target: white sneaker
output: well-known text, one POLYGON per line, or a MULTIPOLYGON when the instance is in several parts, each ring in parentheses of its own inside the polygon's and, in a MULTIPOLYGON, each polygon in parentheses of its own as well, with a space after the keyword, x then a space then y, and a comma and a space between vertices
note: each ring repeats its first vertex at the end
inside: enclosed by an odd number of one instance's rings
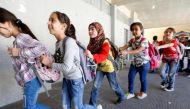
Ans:
POLYGON ((190 77, 190 75, 189 75, 186 77, 190 77))
POLYGON ((134 98, 136 96, 134 94, 130 93, 126 93, 126 99, 134 98))
POLYGON ((97 105, 96 109, 103 109, 101 104, 100 104, 98 105, 97 105))
POLYGON ((162 89, 166 88, 166 84, 163 82, 162 81, 160 85, 161 89, 162 89))
POLYGON ((147 97, 147 94, 143 92, 141 92, 137 94, 137 98, 139 99, 143 99, 147 97))
POLYGON ((170 87, 168 87, 163 90, 170 92, 174 91, 174 88, 170 87))

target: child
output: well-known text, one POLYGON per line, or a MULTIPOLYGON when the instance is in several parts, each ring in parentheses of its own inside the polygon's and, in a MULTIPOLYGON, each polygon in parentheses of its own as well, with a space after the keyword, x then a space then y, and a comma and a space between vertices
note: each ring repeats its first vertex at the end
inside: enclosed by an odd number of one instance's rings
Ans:
POLYGON ((95 106, 97 104, 97 100, 99 93, 100 88, 104 78, 104 76, 106 76, 111 87, 115 92, 118 97, 116 103, 120 103, 124 101, 126 98, 124 93, 122 89, 117 80, 117 76, 113 65, 110 58, 114 59, 112 53, 110 46, 111 48, 111 46, 108 40, 104 38, 106 37, 105 36, 103 28, 101 24, 97 22, 94 22, 90 24, 88 29, 89 31, 90 41, 88 45, 88 48, 87 55, 95 61, 98 65, 98 67, 95 80, 94 79, 94 84, 91 92, 90 103, 91 104, 95 106))
POLYGON ((23 87, 24 93, 24 109, 50 109, 50 107, 37 103, 38 93, 42 85, 39 81, 35 74, 35 70, 31 69, 28 65, 32 62, 35 63, 36 61, 35 59, 48 52, 46 48, 39 42, 35 36, 27 26, 26 24, 25 24, 20 20, 16 18, 16 16, 7 10, 2 8, 0 8, 0 34, 5 37, 9 39, 12 35, 15 39, 16 40, 12 43, 14 47, 10 47, 9 46, 8 51, 11 56, 12 60, 13 68, 16 74, 15 75, 16 80, 21 87, 23 87))
POLYGON ((163 49, 163 54, 161 68, 161 72, 160 72, 162 80, 161 84, 161 88, 164 88, 165 91, 174 91, 175 78, 175 74, 177 70, 177 64, 179 60, 180 55, 179 54, 179 47, 177 42, 176 39, 173 39, 173 35, 175 34, 175 29, 170 27, 165 30, 163 38, 164 40, 159 42, 159 46, 156 47, 159 49, 163 49), (166 70, 167 69, 169 70, 166 70))
POLYGON ((49 59, 45 56, 42 57, 42 62, 43 64, 63 72, 63 76, 62 95, 62 107, 65 109, 70 109, 74 106, 71 105, 73 100, 75 109, 102 109, 102 108, 101 104, 96 107, 89 105, 85 105, 83 104, 83 100, 84 84, 82 78, 82 73, 80 69, 80 65, 79 48, 76 42, 75 28, 74 27, 70 22, 70 21, 69 17, 65 14, 57 11, 52 13, 49 19, 48 26, 50 34, 54 35, 57 40, 56 45, 56 52, 54 56, 55 60, 55 62, 49 59))
POLYGON ((137 93, 137 98, 141 99, 145 99, 143 98, 147 97, 147 72, 149 71, 150 67, 150 59, 148 53, 148 41, 143 35, 143 26, 140 22, 136 22, 132 24, 131 23, 130 29, 134 37, 134 38, 131 39, 127 44, 120 48, 122 56, 123 55, 129 54, 133 55, 133 59, 134 58, 130 66, 128 77, 128 88, 127 99, 129 99, 135 97, 134 90, 134 83, 135 77, 138 71, 140 76, 141 86, 140 93, 137 93), (130 46, 133 49, 131 50, 127 50, 130 46))

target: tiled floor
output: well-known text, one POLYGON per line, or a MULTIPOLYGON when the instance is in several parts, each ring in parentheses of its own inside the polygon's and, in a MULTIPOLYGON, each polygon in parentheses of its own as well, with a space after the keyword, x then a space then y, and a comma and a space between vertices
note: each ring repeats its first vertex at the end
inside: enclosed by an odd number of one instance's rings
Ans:
MULTIPOLYGON (((101 89, 100 94, 98 101, 101 105, 102 104, 104 109, 190 109, 190 78, 184 75, 177 76, 176 79, 176 87, 174 92, 166 92, 160 89, 159 84, 160 86, 160 78, 158 74, 148 74, 148 87, 149 85, 148 92, 148 97, 143 100, 139 100, 135 98, 126 101, 120 104, 116 105, 113 103, 117 98, 116 96, 109 86, 109 85, 106 78, 104 78, 104 82, 101 89)), ((51 95, 52 95, 53 99, 47 98, 45 94, 44 93, 40 95, 39 100, 41 102, 45 104, 47 104, 51 106, 55 109, 61 109, 61 92, 60 87, 61 89, 61 83, 58 83, 54 85, 53 90, 50 91, 51 95)), ((125 92, 127 91, 128 81, 127 77, 128 71, 129 70, 124 70, 119 73, 118 74, 119 83, 120 83, 125 92)), ((1 109, 22 109, 22 101, 19 101, 19 102, 0 108, 1 109)), ((87 84, 85 90, 84 95, 84 99, 85 103, 88 103, 92 84, 87 84)), ((136 92, 138 92, 140 88, 139 76, 137 74, 135 88, 136 86, 136 92)))

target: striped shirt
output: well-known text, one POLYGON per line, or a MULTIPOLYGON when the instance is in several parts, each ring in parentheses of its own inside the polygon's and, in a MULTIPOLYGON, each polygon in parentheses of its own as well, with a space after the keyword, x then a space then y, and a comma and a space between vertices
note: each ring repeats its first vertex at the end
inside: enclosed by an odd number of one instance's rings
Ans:
POLYGON ((37 61, 34 59, 39 59, 40 56, 44 54, 50 54, 45 46, 43 45, 38 41, 34 39, 30 36, 27 34, 20 33, 17 37, 16 36, 14 43, 13 41, 13 46, 19 48, 20 48, 20 53, 18 57, 12 57, 12 62, 13 68, 16 74, 15 75, 16 80, 17 82, 22 81, 25 83, 31 80, 36 77, 36 76, 32 69, 28 67, 28 63, 34 63, 37 61))

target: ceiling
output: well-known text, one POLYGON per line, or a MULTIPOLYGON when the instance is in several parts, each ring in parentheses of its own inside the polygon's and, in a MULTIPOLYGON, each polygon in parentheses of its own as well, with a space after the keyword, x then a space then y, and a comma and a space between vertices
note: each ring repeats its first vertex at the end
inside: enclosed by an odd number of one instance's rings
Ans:
POLYGON ((190 0, 111 0, 111 3, 120 6, 125 6, 130 10, 134 11, 138 14, 138 18, 142 21, 146 29, 147 28, 154 28, 172 26, 179 26, 183 25, 183 27, 188 28, 190 29, 190 0))

